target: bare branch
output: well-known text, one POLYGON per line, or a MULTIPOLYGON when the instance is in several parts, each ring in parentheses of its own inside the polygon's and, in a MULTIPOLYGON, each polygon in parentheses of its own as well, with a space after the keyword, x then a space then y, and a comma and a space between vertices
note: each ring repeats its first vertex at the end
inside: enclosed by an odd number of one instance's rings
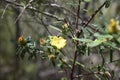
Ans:
POLYGON ((9 4, 8 3, 3 11, 2 16, 1 14, 1 19, 3 19, 3 17, 7 8, 8 8, 9 4))
MULTIPOLYGON (((68 9, 64 7, 57 4, 43 4, 46 5, 51 5, 49 6, 60 8, 65 10, 69 13, 70 13, 75 16, 77 16, 77 14, 71 10, 68 9)), ((81 19, 82 19, 80 16, 78 17, 81 19)))
POLYGON ((85 24, 84 27, 86 27, 95 16, 104 6, 106 3, 106 1, 94 12, 85 24))
MULTIPOLYGON (((78 8, 76 19, 76 25, 75 34, 77 38, 79 37, 78 26, 78 21, 79 17, 80 13, 79 15, 80 11, 80 8, 81 0, 79 0, 79 3, 77 8, 78 8)), ((77 55, 78 51, 77 52, 76 47, 75 49, 74 56, 71 70, 70 79, 71 80, 73 80, 73 76, 75 67, 76 59, 77 59, 77 55)), ((80 43, 76 42, 75 46, 76 46, 80 43)))
MULTIPOLYGON (((64 19, 58 17, 58 16, 51 14, 47 12, 43 12, 38 10, 35 8, 31 6, 26 6, 26 8, 27 9, 34 11, 38 13, 40 13, 47 16, 54 18, 59 21, 65 22, 64 21, 64 19)), ((4 1, 10 4, 14 4, 13 5, 21 7, 25 7, 25 6, 24 6, 13 1, 6 0, 4 1)))
POLYGON ((25 10, 29 5, 29 4, 25 6, 24 5, 23 9, 16 19, 15 22, 16 23, 20 18, 24 12, 25 10))

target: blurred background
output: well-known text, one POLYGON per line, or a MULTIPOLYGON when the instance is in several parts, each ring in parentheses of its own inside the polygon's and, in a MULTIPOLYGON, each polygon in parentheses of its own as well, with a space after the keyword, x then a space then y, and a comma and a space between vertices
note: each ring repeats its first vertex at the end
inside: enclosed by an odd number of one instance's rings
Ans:
MULTIPOLYGON (((44 60, 42 60, 40 55, 37 55, 37 58, 32 60, 28 60, 26 55, 24 59, 20 59, 16 54, 17 50, 18 52, 17 40, 19 36, 25 36, 23 37, 31 36, 35 41, 39 41, 39 39, 48 36, 49 34, 53 34, 59 33, 56 31, 50 28, 51 24, 53 26, 60 27, 64 24, 63 20, 67 20, 74 30, 75 22, 75 17, 77 12, 77 8, 78 0, 28 0, 0 0, 0 80, 60 80, 60 78, 65 75, 58 73, 59 68, 53 66, 50 61, 44 60), (35 11, 31 8, 35 8, 36 10, 35 11), (30 3, 29 7, 28 3, 30 3)), ((104 21, 109 22, 110 19, 113 18, 118 20, 120 17, 120 0, 112 0, 112 3, 109 8, 103 8, 95 17, 92 21, 92 23, 99 25, 103 25, 104 21)), ((80 15, 82 20, 85 21, 89 18, 92 13, 106 0, 84 0, 87 2, 82 2, 81 7, 81 11, 80 15)), ((98 58, 99 60, 99 56, 96 54, 92 54, 94 55, 86 56, 88 57, 84 56, 80 59, 85 63, 83 64, 88 64, 85 62, 92 61, 96 64, 99 63, 98 58)), ((116 76, 114 80, 120 80, 120 68, 119 70, 120 65, 120 61, 116 62, 118 63, 110 64, 110 68, 115 71, 116 76)), ((115 58, 119 58, 120 57, 119 52, 115 52, 115 58)), ((69 47, 66 52, 69 53, 72 51, 69 47)), ((73 47, 71 43, 66 46, 73 47)))

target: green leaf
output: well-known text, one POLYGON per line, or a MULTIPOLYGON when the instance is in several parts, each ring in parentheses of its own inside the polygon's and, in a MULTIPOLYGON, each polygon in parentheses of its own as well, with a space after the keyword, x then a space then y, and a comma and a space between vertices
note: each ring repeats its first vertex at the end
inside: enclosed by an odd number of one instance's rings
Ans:
MULTIPOLYGON (((99 32, 105 33, 105 29, 103 28, 102 27, 102 26, 94 24, 91 25, 95 28, 95 29, 101 31, 99 32)), ((105 21, 104 20, 104 22, 105 22, 105 21)))
POLYGON ((46 46, 47 48, 52 49, 54 47, 50 46, 46 46))
POLYGON ((86 52, 86 48, 87 46, 83 44, 81 44, 77 46, 77 50, 79 53, 84 55, 86 52))
POLYGON ((119 42, 120 44, 120 38, 116 38, 117 42, 119 42))
POLYGON ((84 34, 83 34, 85 38, 90 36, 90 32, 87 30, 90 30, 90 28, 82 28, 84 34))
POLYGON ((86 66, 80 63, 80 62, 76 61, 76 64, 84 68, 86 66))
POLYGON ((110 6, 111 2, 111 0, 107 0, 105 6, 105 8, 108 8, 110 6))
POLYGON ((88 47, 95 47, 101 44, 102 44, 103 41, 98 39, 95 40, 87 44, 88 47))
POLYGON ((68 5, 77 6, 79 4, 77 3, 65 3, 68 5))
POLYGON ((112 35, 115 37, 113 39, 116 44, 119 45, 120 43, 120 39, 118 35, 112 35))
POLYGON ((25 49, 23 49, 20 55, 21 58, 23 59, 25 55, 25 53, 28 51, 25 49))
POLYGON ((34 56, 35 58, 35 53, 30 53, 28 59, 28 60, 32 60, 33 58, 34 56))
POLYGON ((24 40, 28 43, 32 41, 32 38, 33 37, 29 36, 24 40))
POLYGON ((117 45, 115 43, 111 42, 105 42, 104 44, 107 46, 109 46, 116 49, 117 47, 116 48, 117 45))
MULTIPOLYGON (((85 65, 81 64, 81 63, 77 61, 76 60, 75 65, 78 65, 84 68, 85 68, 85 65)), ((71 62, 73 62, 73 59, 70 59, 71 62)))
POLYGON ((83 39, 79 38, 72 38, 75 40, 82 42, 91 42, 93 40, 89 39, 87 39, 81 38, 83 39))
POLYGON ((95 76, 98 80, 103 80, 96 74, 94 74, 95 76))
POLYGON ((49 27, 60 32, 62 32, 62 30, 54 26, 50 25, 49 27))
POLYGON ((98 33, 96 33, 93 35, 99 39, 105 39, 103 38, 112 39, 113 37, 113 36, 108 34, 106 35, 102 35, 98 33))
POLYGON ((33 49, 34 48, 36 47, 36 43, 34 42, 30 42, 32 43, 27 43, 27 45, 26 46, 33 49))
POLYGON ((91 2, 91 0, 81 0, 84 2, 91 2))
POLYGON ((67 80, 67 78, 66 77, 62 77, 61 80, 67 80))

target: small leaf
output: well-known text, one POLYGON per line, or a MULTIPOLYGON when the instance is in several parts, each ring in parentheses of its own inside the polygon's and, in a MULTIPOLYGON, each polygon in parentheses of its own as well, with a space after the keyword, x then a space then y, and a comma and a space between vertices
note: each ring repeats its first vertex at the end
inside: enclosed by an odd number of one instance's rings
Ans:
POLYGON ((77 3, 65 3, 68 5, 77 6, 79 4, 77 3))
POLYGON ((96 74, 94 74, 95 76, 98 80, 103 80, 96 74))
POLYGON ((111 0, 107 0, 105 6, 105 8, 108 8, 110 6, 111 2, 111 0))
POLYGON ((77 50, 79 53, 84 55, 86 52, 86 47, 88 46, 84 45, 81 44, 77 46, 77 50))
POLYGON ((50 46, 46 46, 47 48, 52 49, 54 47, 50 46))
MULTIPOLYGON (((76 66, 76 64, 84 68, 86 66, 80 63, 81 62, 76 61, 75 64, 76 66)), ((73 62, 73 59, 70 59, 71 62, 73 62)))
POLYGON ((84 68, 86 66, 80 63, 80 62, 76 61, 76 64, 84 68))
POLYGON ((32 43, 27 43, 27 47, 32 48, 32 49, 36 47, 36 43, 34 42, 30 42, 32 43))
POLYGON ((66 77, 62 77, 61 80, 67 80, 67 78, 66 77))
POLYGON ((32 38, 33 37, 29 36, 24 40, 28 43, 32 41, 32 38))
POLYGON ((105 39, 103 38, 112 39, 113 37, 113 36, 108 34, 106 35, 102 35, 98 33, 96 33, 93 35, 99 39, 105 39))
MULTIPOLYGON (((92 24, 92 25, 95 29, 101 31, 99 32, 105 33, 105 31, 103 27, 95 24, 92 24)), ((104 22, 105 22, 105 21, 104 20, 104 22)), ((107 25, 106 24, 106 26, 107 26, 107 25)))
POLYGON ((115 43, 111 42, 105 42, 104 44, 107 46, 109 46, 116 49, 117 47, 116 48, 117 45, 115 43))
POLYGON ((102 44, 103 41, 101 40, 97 39, 93 41, 92 42, 87 44, 88 47, 95 47, 101 44, 102 44))
POLYGON ((29 60, 31 60, 33 57, 33 53, 30 53, 28 59, 29 60))
POLYGON ((116 39, 119 44, 120 42, 120 38, 118 38, 116 39))
POLYGON ((21 58, 23 59, 25 55, 26 51, 27 53, 26 49, 23 49, 20 55, 21 58))
POLYGON ((82 42, 91 42, 93 40, 89 39, 86 39, 82 38, 84 39, 78 38, 72 38, 75 40, 82 42))
POLYGON ((50 25, 50 29, 51 28, 60 32, 62 32, 62 30, 54 26, 50 25))
POLYGON ((91 2, 91 0, 81 0, 84 2, 91 2))
POLYGON ((83 28, 82 30, 84 34, 83 34, 85 38, 90 36, 90 32, 87 30, 91 30, 87 28, 83 28))

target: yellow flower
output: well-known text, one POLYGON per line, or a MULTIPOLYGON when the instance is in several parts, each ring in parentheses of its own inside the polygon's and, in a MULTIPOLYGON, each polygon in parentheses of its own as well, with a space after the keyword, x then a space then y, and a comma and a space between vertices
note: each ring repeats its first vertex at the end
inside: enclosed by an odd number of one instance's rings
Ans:
POLYGON ((62 48, 66 45, 66 41, 63 37, 51 36, 50 37, 50 43, 51 45, 56 47, 57 49, 61 49, 62 48))
POLYGON ((116 33, 120 30, 118 28, 118 24, 113 18, 112 20, 111 18, 110 23, 106 28, 107 32, 111 34, 116 33))
POLYGON ((23 36, 21 36, 18 38, 18 42, 23 45, 24 43, 25 45, 25 41, 23 37, 23 36))
POLYGON ((111 19, 110 22, 110 26, 115 27, 116 25, 116 21, 113 19, 111 19))

